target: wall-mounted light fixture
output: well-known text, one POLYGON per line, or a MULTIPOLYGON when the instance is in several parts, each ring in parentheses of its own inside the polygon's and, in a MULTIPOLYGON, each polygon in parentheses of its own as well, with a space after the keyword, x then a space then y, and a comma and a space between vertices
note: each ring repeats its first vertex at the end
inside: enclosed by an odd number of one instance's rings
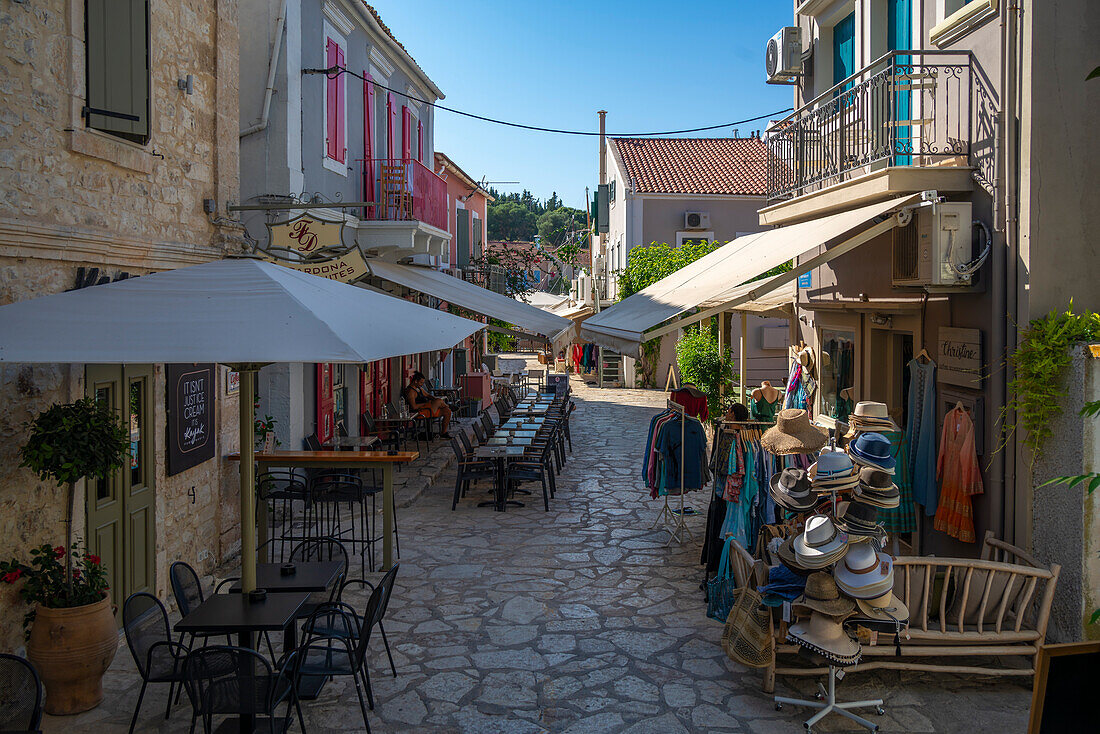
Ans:
POLYGON ((188 74, 186 77, 178 79, 177 84, 178 88, 182 91, 185 91, 187 95, 192 95, 194 91, 194 78, 192 74, 188 74))

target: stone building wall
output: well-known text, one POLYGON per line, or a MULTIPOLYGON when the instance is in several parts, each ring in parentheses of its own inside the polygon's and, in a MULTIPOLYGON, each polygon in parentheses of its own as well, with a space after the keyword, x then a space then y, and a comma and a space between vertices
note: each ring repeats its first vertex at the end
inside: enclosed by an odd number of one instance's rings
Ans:
MULTIPOLYGON (((150 3, 151 95, 150 139, 142 146, 85 127, 81 112, 85 102, 84 0, 43 0, 0 5, 0 188, 0 304, 68 290, 75 286, 78 268, 98 268, 105 276, 138 275, 219 259, 243 248, 242 231, 225 212, 226 203, 238 201, 238 5, 232 0, 162 0, 150 3), (176 79, 194 75, 193 95, 178 89, 176 79), (216 213, 204 214, 203 199, 216 201, 216 213)), ((238 550, 236 466, 220 458, 237 448, 237 397, 225 397, 224 370, 219 368, 216 458, 171 477, 165 476, 165 386, 163 365, 153 366, 153 420, 149 434, 154 441, 156 461, 155 592, 169 598, 168 564, 180 557, 206 571, 238 550)), ((64 492, 19 467, 18 450, 26 438, 25 423, 51 403, 79 398, 84 392, 84 365, 0 365, 0 551, 0 558, 25 557, 28 546, 63 540, 64 492)), ((0 583, 0 652, 22 646, 21 618, 25 610, 12 587, 0 583)), ((75 528, 84 527, 83 490, 78 489, 75 528)))

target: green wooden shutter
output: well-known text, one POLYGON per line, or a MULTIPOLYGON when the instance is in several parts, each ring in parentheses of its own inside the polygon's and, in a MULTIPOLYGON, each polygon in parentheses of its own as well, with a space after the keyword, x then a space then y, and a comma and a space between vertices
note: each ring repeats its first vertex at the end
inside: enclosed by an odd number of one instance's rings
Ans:
POLYGON ((148 0, 86 0, 86 63, 88 107, 135 117, 135 120, 103 114, 88 113, 87 119, 89 127, 129 137, 144 138, 149 135, 149 64, 148 41, 148 0))
POLYGON ((481 221, 476 215, 472 217, 471 230, 471 252, 474 259, 480 258, 482 254, 482 230, 481 221))
POLYGON ((468 267, 470 260, 470 240, 469 211, 464 209, 457 209, 457 263, 458 267, 468 267))

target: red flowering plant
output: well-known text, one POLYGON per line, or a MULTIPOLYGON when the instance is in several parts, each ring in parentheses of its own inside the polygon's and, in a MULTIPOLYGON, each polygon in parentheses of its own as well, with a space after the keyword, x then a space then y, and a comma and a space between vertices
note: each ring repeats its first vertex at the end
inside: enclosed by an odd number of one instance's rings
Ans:
MULTIPOLYGON (((88 605, 103 599, 108 588, 107 575, 99 557, 81 548, 79 543, 73 543, 68 555, 62 545, 53 547, 46 543, 30 550, 30 564, 24 564, 13 558, 10 562, 0 561, 0 582, 11 584, 23 583, 19 592, 26 604, 37 604, 50 608, 67 608, 88 605), (70 579, 66 572, 67 565, 72 569, 70 579)), ((24 617, 24 628, 28 629, 35 616, 33 609, 24 617)))

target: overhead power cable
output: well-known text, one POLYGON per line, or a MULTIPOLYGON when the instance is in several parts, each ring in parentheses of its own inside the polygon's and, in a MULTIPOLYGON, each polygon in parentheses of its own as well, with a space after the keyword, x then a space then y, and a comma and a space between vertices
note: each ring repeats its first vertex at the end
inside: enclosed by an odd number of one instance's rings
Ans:
MULTIPOLYGON (((323 69, 303 69, 302 74, 325 74, 329 79, 344 73, 364 81, 369 82, 379 88, 405 97, 413 101, 462 116, 495 124, 539 132, 583 136, 600 136, 599 132, 551 128, 506 121, 464 111, 419 98, 404 91, 393 89, 373 79, 345 68, 335 66, 323 69)), ((719 130, 775 117, 793 111, 792 106, 784 109, 746 119, 714 125, 680 130, 638 133, 604 133, 609 137, 656 137, 719 130)))

